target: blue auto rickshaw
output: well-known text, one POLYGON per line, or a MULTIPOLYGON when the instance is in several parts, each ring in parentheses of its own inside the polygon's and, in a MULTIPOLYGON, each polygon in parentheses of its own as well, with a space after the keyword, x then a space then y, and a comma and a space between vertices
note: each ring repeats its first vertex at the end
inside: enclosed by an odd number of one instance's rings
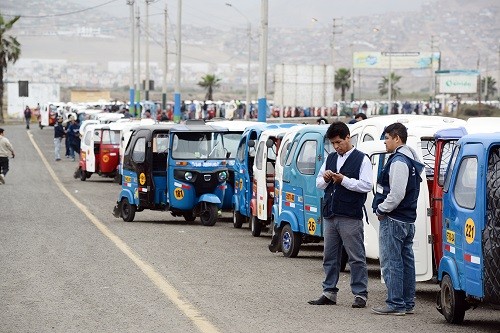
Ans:
POLYGON ((126 148, 123 165, 122 186, 113 214, 117 217, 121 216, 124 221, 133 221, 136 211, 141 211, 145 209, 170 211, 173 216, 182 216, 187 221, 193 221, 199 216, 203 225, 212 226, 216 223, 218 216, 218 211, 222 206, 228 173, 226 162, 227 152, 223 143, 223 134, 227 129, 199 122, 191 123, 171 125, 156 124, 138 127, 134 129, 126 148))
POLYGON ((233 212, 233 226, 236 228, 241 228, 243 223, 248 222, 251 215, 250 203, 252 198, 253 172, 253 168, 256 151, 256 143, 260 135, 265 129, 278 128, 289 128, 297 124, 283 123, 277 124, 257 123, 256 125, 246 128, 240 139, 233 168, 234 172, 234 194, 232 198, 233 212))
POLYGON ((465 311, 482 303, 489 303, 497 306, 500 305, 500 152, 500 133, 492 134, 474 134, 463 136, 454 148, 446 174, 443 191, 443 224, 442 228, 443 256, 439 264, 438 277, 441 287, 437 300, 437 308, 449 323, 460 324, 464 319, 465 311))

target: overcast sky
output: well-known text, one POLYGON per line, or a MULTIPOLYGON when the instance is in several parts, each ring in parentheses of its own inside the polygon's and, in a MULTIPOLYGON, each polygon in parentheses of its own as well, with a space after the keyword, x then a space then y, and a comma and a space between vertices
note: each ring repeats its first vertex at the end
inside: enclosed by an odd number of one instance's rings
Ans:
MULTIPOLYGON (((333 18, 341 18, 348 19, 354 17, 372 15, 394 11, 418 11, 425 0, 307 0, 268 0, 268 11, 269 25, 273 27, 287 26, 308 27, 312 24, 323 24, 330 26, 333 18), (312 17, 318 20, 313 23, 312 17)), ((209 25, 219 28, 227 28, 247 23, 247 18, 255 27, 260 25, 261 0, 182 0, 182 23, 204 26, 209 25), (233 8, 225 4, 231 3, 233 8)), ((107 4, 93 10, 99 10, 111 13, 111 15, 121 17, 128 17, 130 8, 127 4, 127 0, 69 0, 85 7, 90 7, 107 4)), ((163 20, 162 15, 166 2, 171 23, 176 23, 178 0, 157 0, 150 4, 150 22, 163 20)), ((140 5, 141 12, 145 13, 145 0, 136 0, 140 5)))

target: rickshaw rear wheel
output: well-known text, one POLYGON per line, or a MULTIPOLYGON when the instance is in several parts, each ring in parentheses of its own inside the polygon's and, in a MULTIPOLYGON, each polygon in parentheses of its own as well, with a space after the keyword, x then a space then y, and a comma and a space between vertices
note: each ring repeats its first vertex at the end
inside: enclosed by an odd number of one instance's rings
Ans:
POLYGON ((235 210, 233 210, 233 227, 236 228, 241 228, 243 223, 245 222, 245 218, 239 211, 235 210))
POLYGON ((183 216, 185 220, 185 221, 190 222, 194 221, 196 218, 196 216, 191 212, 186 212, 188 213, 184 213, 183 216))
POLYGON ((121 211, 122 219, 126 222, 132 222, 134 219, 136 210, 136 206, 131 204, 130 203, 127 198, 124 198, 121 203, 121 211))
POLYGON ((212 226, 216 223, 218 215, 218 209, 216 205, 211 203, 202 203, 202 207, 200 215, 200 219, 203 225, 206 226, 212 226))
POLYGON ((289 224, 283 226, 281 234, 281 246, 282 252, 284 256, 289 258, 293 258, 297 256, 300 249, 301 244, 302 240, 301 236, 297 233, 294 232, 289 224))
POLYGON ((463 322, 467 306, 465 298, 465 292, 456 290, 453 287, 453 283, 449 275, 444 275, 443 279, 441 283, 441 291, 440 295, 441 299, 441 307, 442 313, 445 318, 449 323, 456 324, 460 324, 463 322))
POLYGON ((259 220, 257 216, 252 215, 250 221, 251 234, 255 237, 259 237, 261 233, 262 227, 261 221, 259 220))
POLYGON ((80 167, 80 179, 81 181, 85 181, 87 178, 87 172, 83 170, 80 167))

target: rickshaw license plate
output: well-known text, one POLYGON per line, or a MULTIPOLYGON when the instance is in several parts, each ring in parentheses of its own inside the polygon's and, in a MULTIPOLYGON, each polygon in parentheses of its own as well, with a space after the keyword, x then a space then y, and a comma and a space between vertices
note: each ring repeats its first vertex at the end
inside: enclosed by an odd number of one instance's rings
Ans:
POLYGON ((447 242, 451 244, 455 244, 455 232, 448 230, 446 232, 446 236, 447 242))
POLYGON ((293 202, 295 201, 295 195, 292 193, 286 192, 286 193, 285 197, 286 201, 293 202))

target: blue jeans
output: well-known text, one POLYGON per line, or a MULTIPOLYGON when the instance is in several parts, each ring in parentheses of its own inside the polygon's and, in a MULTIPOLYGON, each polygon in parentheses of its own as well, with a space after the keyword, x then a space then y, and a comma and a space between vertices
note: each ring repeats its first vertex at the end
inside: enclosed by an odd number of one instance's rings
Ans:
POLYGON ((388 291, 386 302, 387 306, 398 311, 403 311, 413 309, 415 304, 414 300, 415 296, 416 281, 415 276, 415 263, 413 249, 412 249, 415 232, 415 227, 414 223, 407 223, 396 220, 386 216, 380 223, 379 233, 380 261, 382 275, 388 291))
POLYGON ((352 293, 366 300, 368 294, 367 290, 368 278, 365 252, 364 241, 364 232, 362 220, 336 216, 332 219, 324 218, 324 253, 323 266, 325 273, 325 279, 323 283, 323 294, 330 299, 336 300, 336 295, 338 291, 337 285, 339 277, 342 246, 343 244, 348 256, 351 280, 350 284, 352 293))

